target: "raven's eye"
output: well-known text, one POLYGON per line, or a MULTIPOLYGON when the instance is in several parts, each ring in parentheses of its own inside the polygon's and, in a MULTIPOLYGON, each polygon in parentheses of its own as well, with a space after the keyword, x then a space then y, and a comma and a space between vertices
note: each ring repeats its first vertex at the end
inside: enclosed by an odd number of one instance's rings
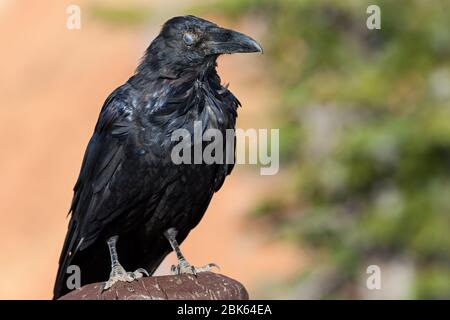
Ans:
POLYGON ((185 33, 183 36, 183 41, 188 45, 192 45, 194 43, 194 39, 193 35, 189 33, 185 33))

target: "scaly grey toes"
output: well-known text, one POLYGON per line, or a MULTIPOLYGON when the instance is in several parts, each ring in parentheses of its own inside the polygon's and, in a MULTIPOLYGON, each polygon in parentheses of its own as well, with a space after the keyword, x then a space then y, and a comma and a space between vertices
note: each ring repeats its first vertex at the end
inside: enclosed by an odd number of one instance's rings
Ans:
POLYGON ((111 272, 110 274, 110 278, 105 283, 102 290, 106 290, 113 286, 116 283, 120 281, 123 282, 131 282, 137 279, 141 278, 145 275, 149 276, 148 272, 144 269, 140 268, 133 272, 126 272, 124 268, 120 265, 118 265, 113 267, 111 272))
POLYGON ((131 273, 133 278, 136 279, 142 278, 144 275, 148 277, 149 277, 149 273, 143 268, 139 268, 133 272, 129 272, 131 273))
POLYGON ((219 272, 221 270, 219 265, 218 265, 215 263, 210 263, 202 267, 198 268, 197 269, 198 272, 206 272, 210 271, 214 268, 217 268, 219 272))
POLYGON ((172 275, 189 274, 197 275, 197 273, 203 272, 207 272, 211 271, 213 267, 215 267, 220 270, 220 268, 217 264, 213 263, 210 263, 204 266, 198 267, 191 266, 187 261, 183 261, 176 265, 172 265, 171 270, 172 275))
POLYGON ((136 279, 130 274, 132 273, 127 273, 123 274, 117 275, 112 276, 106 281, 104 285, 103 290, 106 290, 113 286, 115 283, 120 282, 131 282, 136 279))
POLYGON ((172 275, 176 275, 179 274, 179 265, 172 265, 171 268, 171 273, 172 275))

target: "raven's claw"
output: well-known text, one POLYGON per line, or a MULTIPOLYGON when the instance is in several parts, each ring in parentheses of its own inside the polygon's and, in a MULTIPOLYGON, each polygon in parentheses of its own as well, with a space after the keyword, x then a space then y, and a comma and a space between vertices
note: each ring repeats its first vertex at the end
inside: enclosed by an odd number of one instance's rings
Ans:
POLYGON ((131 282, 138 279, 143 277, 144 275, 149 276, 149 274, 145 269, 141 268, 139 268, 133 272, 126 272, 126 270, 119 264, 114 266, 113 265, 108 281, 106 281, 103 287, 103 291, 108 289, 114 285, 115 283, 120 281, 125 282, 131 282))
POLYGON ((172 265, 171 270, 172 275, 189 274, 197 275, 197 273, 206 272, 207 272, 211 271, 213 267, 214 267, 220 270, 220 268, 217 264, 213 263, 210 263, 206 265, 199 267, 191 266, 186 260, 182 260, 178 265, 172 265))

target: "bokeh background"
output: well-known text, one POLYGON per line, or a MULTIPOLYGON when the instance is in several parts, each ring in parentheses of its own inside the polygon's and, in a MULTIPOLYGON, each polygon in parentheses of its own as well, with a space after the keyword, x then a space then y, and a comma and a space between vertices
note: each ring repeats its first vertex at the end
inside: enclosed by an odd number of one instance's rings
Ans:
MULTIPOLYGON (((253 298, 294 299, 329 298, 382 299, 450 298, 450 2, 443 0, 349 1, 327 0, 213 0, 203 1, 137 0, 131 1, 0 0, 0 90, 2 101, 0 108, 0 299, 50 299, 59 254, 67 226, 66 217, 84 151, 104 99, 132 74, 143 52, 165 21, 174 15, 195 14, 249 34, 263 44, 265 55, 227 55, 219 59, 219 74, 243 103, 237 122, 240 128, 280 128, 281 170, 276 176, 261 176, 257 166, 238 166, 215 197, 202 222, 181 246, 192 264, 200 265, 213 261, 221 266, 222 272, 243 282, 253 298), (369 30, 366 26, 368 4, 377 4, 381 9, 381 30, 369 30), (68 30, 66 9, 71 3, 81 7, 81 30, 68 30), (369 265, 378 265, 381 271, 381 290, 368 290, 366 269, 369 265)), ((175 259, 171 254, 158 271, 159 275, 167 273, 175 259)))

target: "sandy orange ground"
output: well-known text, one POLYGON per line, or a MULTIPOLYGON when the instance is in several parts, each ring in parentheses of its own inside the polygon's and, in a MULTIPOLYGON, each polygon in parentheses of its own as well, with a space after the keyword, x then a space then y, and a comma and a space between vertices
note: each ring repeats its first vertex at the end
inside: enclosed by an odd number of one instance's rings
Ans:
MULTIPOLYGON (((84 16, 86 1, 76 1, 82 8, 82 29, 75 31, 66 30, 66 7, 74 1, 21 1, 3 0, 0 4, 0 38, 2 42, 0 65, 1 118, 0 200, 0 299, 50 299, 59 254, 67 225, 66 215, 72 196, 72 188, 77 176, 85 147, 94 127, 100 107, 108 94, 131 75, 141 54, 164 21, 171 16, 183 13, 180 2, 166 1, 163 8, 160 1, 145 1, 154 12, 148 26, 136 28, 124 27, 112 27, 84 16)), ((222 267, 222 272, 243 282, 254 296, 258 296, 258 289, 268 279, 284 278, 296 270, 302 262, 298 252, 284 244, 274 242, 260 230, 255 228, 244 219, 246 213, 263 197, 270 193, 275 183, 282 183, 282 176, 267 177, 260 176, 257 171, 238 167, 214 199, 204 219, 182 246, 186 256, 196 265, 214 261, 222 267)), ((264 60, 262 56, 242 55, 222 58, 219 63, 223 82, 230 82, 233 91, 243 103, 238 123, 240 127, 263 127, 270 124, 268 114, 276 95, 264 76, 264 60)), ((255 36, 260 30, 244 22, 237 28, 255 36)), ((166 274, 175 257, 170 256, 158 271, 166 274)))

